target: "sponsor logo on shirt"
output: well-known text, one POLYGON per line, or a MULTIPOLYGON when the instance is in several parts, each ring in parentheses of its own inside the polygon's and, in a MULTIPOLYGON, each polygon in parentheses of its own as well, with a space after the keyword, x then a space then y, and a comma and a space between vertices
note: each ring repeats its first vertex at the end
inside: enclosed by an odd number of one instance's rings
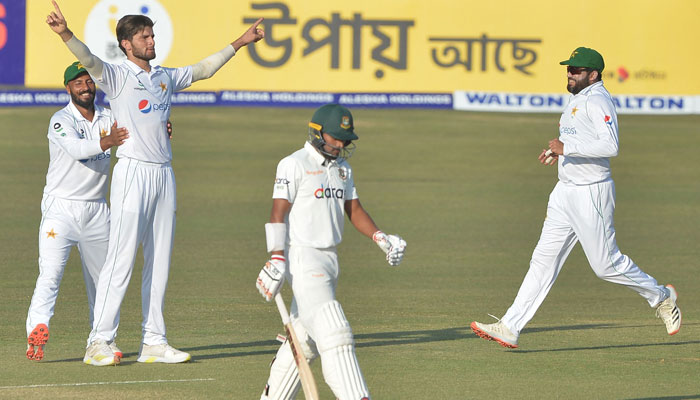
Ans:
POLYGON ((604 121, 608 126, 612 126, 612 124, 613 122, 611 117, 607 115, 604 117, 604 121))
POLYGON ((101 153, 99 154, 94 156, 88 159, 83 159, 78 161, 84 164, 90 162, 94 162, 110 158, 110 154, 108 153, 101 153))
POLYGON ((314 195, 317 199, 322 199, 326 198, 333 199, 344 199, 344 190, 339 188, 328 187, 324 188, 323 185, 321 187, 315 190, 314 195))
POLYGON ((560 133, 563 134, 571 135, 575 135, 577 134, 576 129, 575 127, 566 127, 568 126, 562 127, 560 125, 560 133))
POLYGON ((287 185, 291 182, 285 178, 276 178, 275 180, 275 184, 282 184, 287 185))
POLYGON ((151 104, 147 99, 143 99, 138 103, 138 107, 140 112, 146 114, 150 112, 151 110, 156 111, 166 111, 170 109, 170 103, 161 103, 157 104, 155 103, 151 104))
POLYGON ((314 171, 305 171, 306 174, 313 175, 318 175, 324 173, 324 171, 322 170, 318 170, 314 171))

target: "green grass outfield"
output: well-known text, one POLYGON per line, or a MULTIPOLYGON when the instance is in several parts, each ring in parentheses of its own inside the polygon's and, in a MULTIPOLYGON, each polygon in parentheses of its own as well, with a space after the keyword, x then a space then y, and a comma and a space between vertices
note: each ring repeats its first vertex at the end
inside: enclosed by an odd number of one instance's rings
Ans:
MULTIPOLYGON (((700 256, 700 191, 698 159, 700 116, 621 116, 621 154, 612 161, 617 189, 616 235, 621 249, 661 283, 675 284, 685 322, 679 334, 671 337, 642 298, 630 290, 597 279, 577 245, 546 301, 520 337, 520 349, 510 351, 476 337, 467 326, 473 320, 489 322, 488 312, 501 317, 515 296, 542 228, 549 193, 556 182, 556 168, 538 164, 537 154, 557 132, 558 115, 355 109, 358 149, 351 160, 361 201, 383 230, 403 236, 409 245, 403 265, 390 269, 376 245, 347 225, 345 239, 339 249, 341 272, 338 294, 355 333, 359 361, 374 399, 564 398, 609 399, 700 399, 700 282, 697 275, 700 256)), ((165 314, 170 344, 192 353, 193 361, 183 365, 144 365, 135 362, 140 338, 140 275, 142 260, 138 260, 122 309, 118 343, 126 355, 121 366, 98 368, 82 364, 88 327, 86 300, 77 252, 72 253, 63 281, 44 361, 37 363, 25 359, 25 319, 37 274, 39 207, 48 161, 46 130, 54 108, 0 109, 0 295, 0 398, 215 398, 258 399, 268 375, 268 365, 278 346, 274 336, 283 331, 276 307, 263 301, 253 284, 266 257, 263 225, 269 217, 273 181, 277 160, 303 146, 312 109, 177 108, 172 113, 174 161, 178 193, 178 218, 165 314)), ((317 362, 313 367, 323 399, 332 399, 317 362)))

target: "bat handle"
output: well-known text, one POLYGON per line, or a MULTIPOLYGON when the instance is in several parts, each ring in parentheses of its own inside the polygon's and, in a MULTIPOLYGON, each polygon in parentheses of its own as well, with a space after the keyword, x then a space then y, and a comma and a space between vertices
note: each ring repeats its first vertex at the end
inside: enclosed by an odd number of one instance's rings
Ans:
POLYGON ((290 323, 290 319, 283 297, 282 299, 281 293, 277 293, 275 296, 275 301, 277 305, 278 309, 284 325, 286 325, 290 323))

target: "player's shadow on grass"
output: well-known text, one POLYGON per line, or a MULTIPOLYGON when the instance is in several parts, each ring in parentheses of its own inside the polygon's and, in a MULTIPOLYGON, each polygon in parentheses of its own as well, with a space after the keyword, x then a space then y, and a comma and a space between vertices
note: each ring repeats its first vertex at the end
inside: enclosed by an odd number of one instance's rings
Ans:
POLYGON ((656 397, 634 398, 626 399, 629 400, 677 400, 696 399, 700 399, 700 394, 695 394, 697 395, 678 395, 674 396, 656 397))
MULTIPOLYGON (((182 348, 179 349, 192 354, 192 362, 197 362, 198 360, 222 358, 238 357, 256 355, 274 355, 280 344, 277 340, 260 341, 238 343, 222 344, 182 348), (219 353, 220 350, 241 348, 260 347, 268 347, 275 346, 273 350, 259 350, 219 353), (218 354, 197 354, 200 352, 204 352, 209 350, 216 350, 218 354)), ((137 364, 136 359, 139 352, 124 352, 124 356, 120 365, 126 365, 137 364)), ((83 361, 83 357, 77 358, 44 361, 41 363, 51 363, 83 361)))

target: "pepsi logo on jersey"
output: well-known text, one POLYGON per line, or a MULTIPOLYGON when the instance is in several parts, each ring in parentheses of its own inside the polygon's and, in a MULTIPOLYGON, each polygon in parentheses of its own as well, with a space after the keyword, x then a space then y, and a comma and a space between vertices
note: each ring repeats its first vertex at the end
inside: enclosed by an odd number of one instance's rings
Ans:
POLYGON ((329 198, 338 199, 343 199, 344 195, 344 190, 342 189, 330 187, 324 188, 323 185, 321 187, 315 190, 314 195, 317 199, 329 198))
POLYGON ((138 104, 138 108, 140 112, 146 114, 150 112, 151 110, 156 111, 165 111, 170 109, 170 103, 162 103, 158 104, 154 103, 152 104, 146 99, 141 99, 138 104))

